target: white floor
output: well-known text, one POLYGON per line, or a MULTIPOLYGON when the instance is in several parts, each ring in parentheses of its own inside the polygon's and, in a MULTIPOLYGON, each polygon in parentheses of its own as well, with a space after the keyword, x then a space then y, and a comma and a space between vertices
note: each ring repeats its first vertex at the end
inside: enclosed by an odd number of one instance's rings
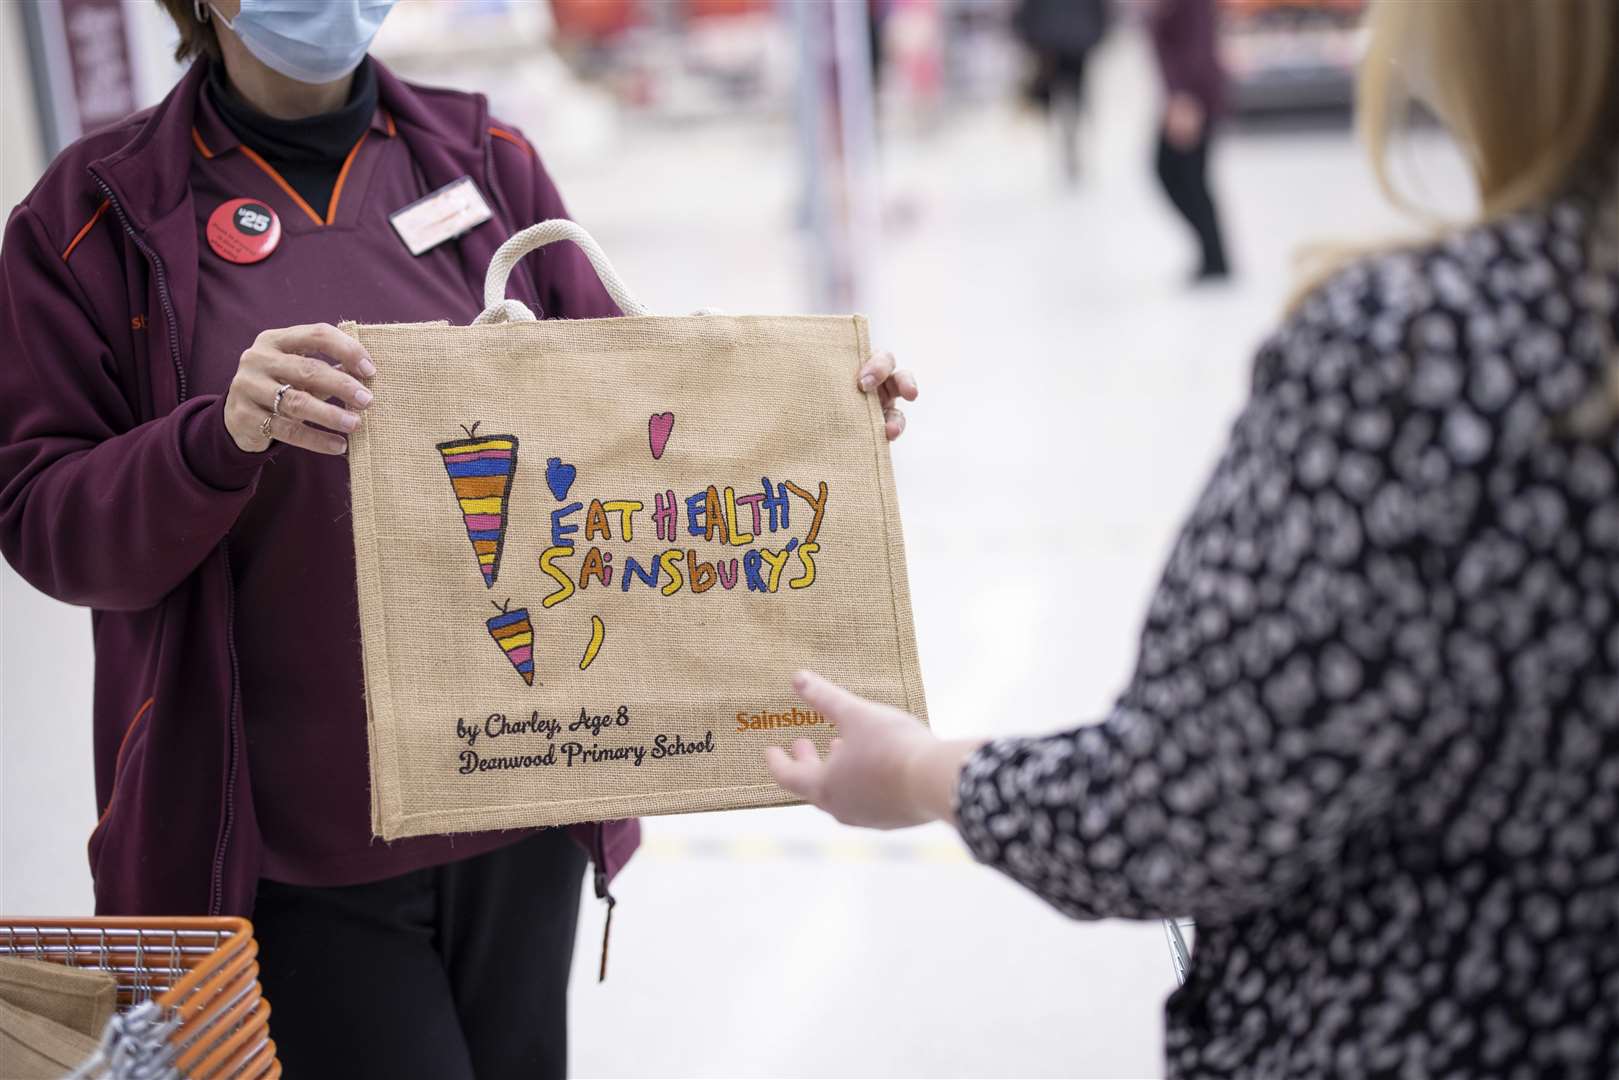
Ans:
MULTIPOLYGON (((895 454, 926 688, 936 729, 947 735, 1049 730, 1102 715, 1130 670, 1136 628, 1162 557, 1241 400, 1253 346, 1279 313, 1290 283, 1289 257, 1307 240, 1392 236, 1401 220, 1384 207, 1347 131, 1230 136, 1215 165, 1239 282, 1225 289, 1186 292, 1192 247, 1151 183, 1149 137, 1155 92, 1138 43, 1121 40, 1098 71, 1084 182, 1076 192, 1060 191, 1040 125, 999 109, 958 117, 932 138, 893 138, 885 147, 888 202, 915 220, 884 235, 873 336, 918 372, 924 391, 895 454)), ((586 903, 573 994, 574 1069, 580 1076, 1158 1076, 1162 1003, 1174 980, 1158 925, 1072 924, 966 858, 948 831, 858 835, 796 809, 649 820, 646 846, 619 881, 609 982, 594 983, 602 910, 586 903)), ((803 306, 790 132, 753 126, 731 130, 632 131, 611 154, 550 163, 570 203, 654 310, 787 311, 803 306)), ((4 839, 0 910, 84 910, 89 903, 81 845, 91 826, 84 617, 39 600, 7 570, 4 581, 4 839)), ((1434 202, 1462 211, 1454 163, 1426 150, 1419 163, 1434 202)))

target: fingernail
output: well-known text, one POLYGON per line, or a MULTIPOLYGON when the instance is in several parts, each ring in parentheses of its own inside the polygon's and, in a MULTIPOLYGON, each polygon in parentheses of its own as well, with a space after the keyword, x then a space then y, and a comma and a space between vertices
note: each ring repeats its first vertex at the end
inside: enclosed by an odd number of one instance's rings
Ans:
POLYGON ((362 357, 359 366, 361 373, 367 377, 373 376, 376 372, 375 366, 368 357, 362 357))
POLYGON ((859 384, 862 390, 869 393, 875 385, 875 377, 869 373, 862 373, 859 380, 859 384))
POLYGON ((340 418, 341 426, 346 430, 352 432, 360 425, 360 417, 356 414, 345 411, 340 418))
POLYGON ((355 392, 355 403, 360 407, 366 407, 373 401, 373 394, 368 390, 362 387, 355 392))

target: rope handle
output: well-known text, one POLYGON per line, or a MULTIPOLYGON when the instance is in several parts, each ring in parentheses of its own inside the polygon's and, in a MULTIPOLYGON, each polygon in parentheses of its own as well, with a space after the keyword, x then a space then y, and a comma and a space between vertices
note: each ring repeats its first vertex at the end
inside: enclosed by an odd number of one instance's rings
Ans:
POLYGON ((534 313, 520 301, 506 298, 506 288, 511 270, 524 255, 559 241, 571 241, 585 254, 602 284, 625 316, 647 315, 649 311, 628 289, 600 247, 587 231, 570 219, 552 219, 535 224, 516 233, 503 243, 491 259, 486 275, 484 293, 485 308, 474 321, 473 326, 512 321, 533 321, 534 313))

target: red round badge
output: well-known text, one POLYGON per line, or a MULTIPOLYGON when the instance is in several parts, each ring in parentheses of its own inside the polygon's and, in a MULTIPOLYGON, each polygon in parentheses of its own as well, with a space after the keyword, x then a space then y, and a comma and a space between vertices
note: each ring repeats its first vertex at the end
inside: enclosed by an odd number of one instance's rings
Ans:
POLYGON ((275 212, 263 202, 246 198, 236 198, 223 203, 209 217, 206 230, 208 242, 212 250, 223 259, 236 264, 250 264, 258 262, 269 256, 278 245, 281 235, 281 225, 275 212))

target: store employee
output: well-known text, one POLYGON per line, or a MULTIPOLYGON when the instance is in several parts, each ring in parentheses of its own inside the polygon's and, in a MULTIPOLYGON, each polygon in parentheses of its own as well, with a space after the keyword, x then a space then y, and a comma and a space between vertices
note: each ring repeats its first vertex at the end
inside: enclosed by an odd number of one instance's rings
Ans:
MULTIPOLYGON (((198 61, 160 105, 68 147, 8 221, 0 268, 0 550, 24 578, 53 597, 94 608, 97 823, 89 848, 100 913, 253 914, 278 1049, 290 1076, 552 1077, 565 1069, 565 999, 584 864, 593 857, 598 893, 637 845, 636 823, 377 842, 370 837, 365 722, 344 440, 374 403, 363 381, 374 371, 363 349, 330 323, 474 319, 489 258, 512 231, 567 210, 523 135, 488 116, 482 97, 406 85, 365 54, 391 3, 381 0, 301 4, 280 0, 161 1, 180 29, 179 57, 198 61), (424 199, 468 199, 468 184, 489 215, 457 235, 396 227, 390 216, 424 199)), ((509 292, 548 317, 587 318, 618 314, 581 253, 550 247, 517 267, 509 292)), ((885 356, 861 374, 866 389, 914 397, 914 383, 885 356)), ((904 419, 889 409, 891 438, 904 419)))

